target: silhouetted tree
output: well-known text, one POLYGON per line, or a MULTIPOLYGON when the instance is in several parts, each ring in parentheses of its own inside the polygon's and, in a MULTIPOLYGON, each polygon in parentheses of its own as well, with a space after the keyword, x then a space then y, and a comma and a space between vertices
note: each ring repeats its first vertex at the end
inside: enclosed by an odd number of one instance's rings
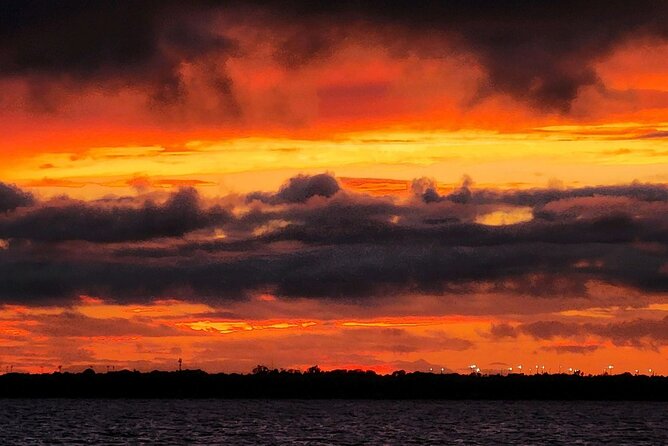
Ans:
POLYGON ((261 374, 268 374, 270 370, 267 366, 263 365, 258 365, 252 369, 252 374, 256 375, 261 374))

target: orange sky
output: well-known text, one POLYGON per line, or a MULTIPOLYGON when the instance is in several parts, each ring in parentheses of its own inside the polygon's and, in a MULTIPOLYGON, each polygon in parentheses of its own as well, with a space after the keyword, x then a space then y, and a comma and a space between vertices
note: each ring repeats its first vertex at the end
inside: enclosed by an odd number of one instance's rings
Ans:
POLYGON ((519 31, 509 31, 485 15, 472 19, 473 34, 462 24, 416 26, 410 19, 358 16, 343 8, 311 19, 313 27, 254 6, 202 15, 195 8, 181 17, 172 10, 145 12, 160 18, 149 30, 138 12, 137 45, 148 45, 136 56, 91 31, 77 28, 96 14, 63 16, 75 34, 92 32, 91 46, 79 53, 75 43, 58 40, 55 60, 35 51, 60 23, 38 21, 0 35, 0 181, 31 195, 30 200, 3 208, 0 216, 0 267, 4 278, 17 281, 0 297, 0 370, 173 369, 181 356, 185 365, 212 371, 250 371, 258 363, 280 367, 467 371, 473 362, 486 371, 506 371, 519 365, 596 373, 613 363, 616 371, 668 371, 668 44, 648 18, 608 42, 601 34, 549 22, 531 38, 519 31), (244 275, 272 268, 276 259, 322 254, 348 276, 319 265, 298 266, 307 279, 302 290, 275 274, 249 284, 231 274, 218 281, 187 268, 239 265, 244 275), (131 277, 134 268, 193 275, 163 287, 131 277), (438 250, 446 237, 455 237, 453 261, 423 273, 418 265, 445 254, 438 250), (517 47, 477 38, 479 18, 485 31, 519 33, 517 47), (326 173, 337 184, 332 193, 309 192, 311 176, 326 173), (558 47, 553 37, 576 33, 576 49, 558 47), (375 249, 400 257, 397 265, 377 259, 375 249), (85 266, 104 261, 112 280, 85 266), (477 261, 473 273, 462 267, 461 277, 445 272, 477 261), (178 190, 193 187, 197 199, 178 198, 178 190), (305 175, 305 183, 289 188, 289 179, 305 175), (378 283, 369 285, 361 276, 378 274, 378 283), (321 280, 337 292, 317 288, 321 280))

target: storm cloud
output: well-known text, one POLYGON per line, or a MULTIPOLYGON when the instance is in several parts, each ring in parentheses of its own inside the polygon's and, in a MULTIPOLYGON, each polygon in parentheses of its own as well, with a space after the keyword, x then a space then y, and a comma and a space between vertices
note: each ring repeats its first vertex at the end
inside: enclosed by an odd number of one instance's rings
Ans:
POLYGON ((62 203, 48 203, 0 219, 0 238, 13 238, 52 242, 78 240, 103 243, 144 240, 162 237, 178 237, 195 230, 220 224, 229 219, 228 212, 219 207, 204 209, 200 206, 198 194, 194 189, 183 189, 171 195, 162 205, 149 201, 136 208, 125 205, 107 206, 91 203, 66 201, 62 203))
POLYGON ((587 297, 591 281, 660 294, 668 290, 668 231, 666 190, 664 186, 636 185, 565 190, 496 193, 471 190, 471 200, 457 202, 450 200, 426 203, 419 200, 369 196, 341 189, 333 175, 323 174, 291 178, 276 193, 251 194, 247 197, 223 197, 203 204, 193 189, 183 189, 157 204, 139 197, 128 199, 77 202, 67 199, 39 202, 11 211, 0 219, 0 238, 6 240, 0 254, 0 299, 6 302, 66 301, 82 294, 126 301, 148 301, 168 296, 192 300, 237 300, 268 292, 282 298, 334 299, 362 303, 372 298, 412 294, 468 294, 482 287, 494 292, 540 298, 587 297), (522 204, 534 203, 534 219, 513 224, 488 225, 477 222, 478 215, 515 209, 507 197, 526 196, 522 204), (540 213, 551 212, 549 219, 540 213))
MULTIPOLYGON (((16 1, 5 4, 0 15, 0 76, 27 79, 32 89, 32 98, 35 102, 44 101, 53 85, 73 90, 80 86, 103 86, 110 89, 138 88, 147 90, 150 100, 155 103, 173 103, 183 97, 185 86, 181 70, 184 63, 205 64, 207 58, 216 57, 222 63, 235 49, 234 42, 211 28, 206 14, 210 9, 209 2, 150 1, 125 2, 84 1, 76 0, 59 3, 37 0, 25 2, 16 1)), ((224 73, 209 70, 221 96, 230 96, 229 81, 224 73)))
MULTIPOLYGON (((316 3, 298 0, 285 2, 261 1, 157 1, 123 2, 81 1, 55 2, 34 0, 8 2, 0 14, 0 74, 6 77, 27 77, 35 87, 46 80, 67 80, 111 86, 142 86, 148 88, 152 98, 170 102, 182 94, 184 79, 180 68, 185 64, 223 65, 229 57, 238 57, 237 42, 215 18, 221 17, 233 23, 242 23, 269 33, 275 56, 284 66, 295 68, 328 58, 345 43, 355 40, 386 47, 394 57, 442 58, 457 54, 471 55, 483 68, 487 78, 478 88, 477 101, 492 93, 506 94, 544 110, 566 112, 582 87, 601 84, 595 69, 596 62, 628 40, 645 38, 664 40, 668 37, 668 5, 655 1, 622 2, 534 2, 521 0, 501 3, 489 0, 432 2, 417 5, 413 2, 347 1, 316 3)), ((221 96, 233 96, 234 85, 222 66, 212 82, 221 96)))
POLYGON ((34 203, 34 198, 30 193, 22 191, 22 190, 15 186, 4 183, 0 183, 0 213, 4 213, 15 210, 16 208, 30 205, 34 203))
POLYGON ((268 194, 259 192, 252 193, 247 196, 249 202, 255 199, 272 204, 289 203, 302 203, 313 197, 318 196, 328 198, 335 194, 340 190, 340 186, 335 178, 329 174, 301 175, 289 179, 280 189, 276 194, 268 194))

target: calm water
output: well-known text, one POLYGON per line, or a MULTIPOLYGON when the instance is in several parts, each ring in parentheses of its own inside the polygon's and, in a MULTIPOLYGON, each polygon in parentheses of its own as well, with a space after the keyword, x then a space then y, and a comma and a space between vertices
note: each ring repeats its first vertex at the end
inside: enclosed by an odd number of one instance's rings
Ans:
POLYGON ((0 400, 0 440, 3 445, 42 444, 209 444, 242 445, 271 444, 320 445, 412 444, 517 445, 668 445, 668 403, 590 402, 448 402, 398 401, 311 401, 129 400, 0 400))

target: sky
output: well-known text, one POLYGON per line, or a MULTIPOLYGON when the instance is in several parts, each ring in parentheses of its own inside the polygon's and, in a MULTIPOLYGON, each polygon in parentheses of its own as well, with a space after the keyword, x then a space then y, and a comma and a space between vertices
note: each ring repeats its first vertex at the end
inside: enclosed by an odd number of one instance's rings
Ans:
POLYGON ((349 369, 468 372, 473 364, 484 373, 551 371, 668 373, 668 3, 655 1, 526 1, 360 2, 167 0, 122 2, 17 0, 5 2, 0 18, 0 371, 50 372, 54 370, 175 370, 179 364, 212 372, 248 372, 257 364, 286 369, 349 369))

